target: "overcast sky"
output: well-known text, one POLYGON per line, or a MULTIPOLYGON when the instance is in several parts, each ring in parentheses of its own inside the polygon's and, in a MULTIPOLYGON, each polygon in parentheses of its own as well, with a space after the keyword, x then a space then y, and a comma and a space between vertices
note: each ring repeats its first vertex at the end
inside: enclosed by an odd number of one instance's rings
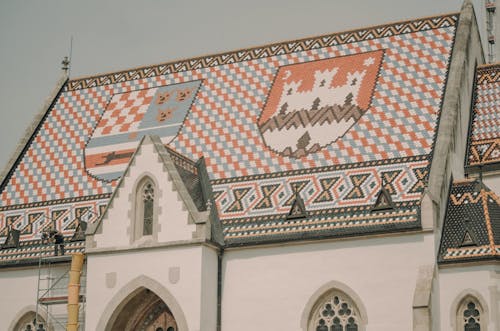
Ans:
MULTIPOLYGON (((0 0, 0 168, 4 167, 14 150, 17 143, 61 75, 61 59, 69 53, 70 40, 73 35, 72 78, 119 70, 271 43, 403 20, 459 11, 462 4, 461 0, 352 0, 346 1, 328 0, 209 0, 144 0, 138 1, 124 0, 106 1, 102 0, 66 1, 46 0, 42 1, 0 0)), ((483 0, 474 0, 478 20, 482 21, 483 0)))

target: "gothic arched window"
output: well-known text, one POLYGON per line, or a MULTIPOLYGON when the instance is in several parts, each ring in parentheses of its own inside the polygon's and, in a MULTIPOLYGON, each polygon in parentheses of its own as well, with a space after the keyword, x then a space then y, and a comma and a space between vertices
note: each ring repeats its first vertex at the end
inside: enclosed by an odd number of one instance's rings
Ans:
POLYGON ((467 297, 460 306, 458 313, 458 318, 459 322, 458 326, 458 330, 469 331, 480 331, 485 329, 481 329, 481 321, 482 309, 478 301, 471 297, 467 297))
POLYGON ((152 235, 153 229, 154 204, 154 187, 152 182, 148 181, 144 185, 142 190, 142 194, 143 214, 142 212, 143 220, 143 228, 142 235, 146 236, 147 235, 152 235))
POLYGON ((135 194, 135 217, 133 223, 133 229, 134 229, 132 241, 138 240, 143 237, 152 236, 154 237, 157 226, 157 221, 158 195, 157 186, 151 177, 146 176, 137 183, 135 194))
POLYGON ((363 330, 359 327, 362 325, 360 315, 357 307, 354 301, 349 296, 342 292, 337 290, 332 290, 320 298, 313 311, 311 318, 309 331, 358 331, 363 330))

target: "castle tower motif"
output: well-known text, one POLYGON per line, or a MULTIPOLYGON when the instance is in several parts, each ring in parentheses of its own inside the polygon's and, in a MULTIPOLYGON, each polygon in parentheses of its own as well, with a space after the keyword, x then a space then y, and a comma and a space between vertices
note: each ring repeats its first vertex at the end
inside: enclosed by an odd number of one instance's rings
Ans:
POLYGON ((383 50, 375 51, 318 61, 308 62, 282 67, 278 70, 273 87, 269 95, 267 103, 259 121, 260 130, 267 145, 276 152, 284 156, 298 158, 317 151, 333 143, 347 132, 363 115, 369 108, 372 93, 374 89, 378 72, 382 60, 383 50))

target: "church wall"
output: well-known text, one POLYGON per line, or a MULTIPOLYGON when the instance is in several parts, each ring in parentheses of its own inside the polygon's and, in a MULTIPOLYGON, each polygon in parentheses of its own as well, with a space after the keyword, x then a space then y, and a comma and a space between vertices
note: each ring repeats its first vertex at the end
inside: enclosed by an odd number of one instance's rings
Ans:
MULTIPOLYGON (((36 307, 38 284, 38 266, 21 268, 12 268, 0 270, 0 286, 1 290, 0 309, 0 330, 6 330, 11 331, 20 317, 30 310, 35 311, 36 307)), ((51 266, 50 271, 50 277, 57 279, 70 269, 68 264, 58 266, 51 266)), ((41 271, 42 280, 40 286, 41 289, 47 289, 47 281, 48 269, 44 267, 41 271)), ((51 312, 58 314, 66 312, 66 305, 50 306, 51 312)), ((46 316, 45 311, 40 305, 38 313, 42 316, 46 316)))
POLYGON ((86 331, 103 330, 115 310, 117 305, 126 301, 128 295, 140 286, 146 287, 162 298, 172 312, 176 320, 180 331, 215 330, 215 318, 216 296, 211 292, 216 291, 217 267, 217 258, 213 248, 202 246, 184 246, 159 249, 146 249, 106 254, 94 254, 88 256, 88 298, 86 308, 86 331), (216 266, 211 266, 211 261, 216 266))
POLYGON ((380 238, 360 239, 291 245, 273 246, 258 248, 229 250, 225 252, 223 264, 222 331, 241 330, 305 330, 310 311, 307 307, 312 295, 327 284, 339 284, 348 288, 361 299, 361 303, 357 302, 358 306, 365 306, 368 322, 366 327, 367 331, 388 330, 400 331, 412 329, 412 306, 419 266, 434 264, 433 235, 421 233, 380 238))
POLYGON ((500 171, 494 173, 488 174, 488 173, 483 175, 483 180, 484 184, 498 195, 500 195, 500 171))
POLYGON ((441 268, 439 272, 439 282, 440 290, 439 294, 440 302, 440 330, 464 330, 456 328, 456 324, 457 310, 461 300, 467 295, 473 295, 482 305, 485 313, 481 320, 481 331, 486 330, 491 331, 500 329, 500 267, 497 265, 470 265, 472 266, 458 267, 457 266, 441 268))
POLYGON ((217 288, 218 266, 218 257, 215 249, 204 248, 202 252, 202 264, 201 266, 202 270, 201 279, 202 283, 201 302, 201 325, 200 330, 216 330, 217 318, 217 288))

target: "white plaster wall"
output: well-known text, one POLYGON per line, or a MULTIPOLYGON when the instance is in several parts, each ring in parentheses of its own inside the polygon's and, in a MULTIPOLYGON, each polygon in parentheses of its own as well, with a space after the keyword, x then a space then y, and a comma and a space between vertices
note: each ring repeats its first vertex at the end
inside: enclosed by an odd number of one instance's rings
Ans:
POLYGON ((485 185, 498 195, 500 196, 500 171, 496 173, 488 174, 484 174, 483 177, 483 181, 485 185))
MULTIPOLYGON (((14 326, 21 317, 20 314, 29 307, 34 308, 36 304, 38 285, 38 265, 32 267, 16 268, 0 269, 0 330, 6 330, 10 331, 9 327, 14 326)), ((50 276, 56 279, 63 275, 69 268, 69 264, 56 266, 51 266, 50 276)), ((57 313, 66 311, 66 305, 57 305, 49 308, 57 313)), ((47 279, 48 272, 48 268, 42 268, 42 278, 47 279)), ((41 288, 47 288, 46 283, 42 280, 41 288)), ((41 306, 38 314, 45 316, 41 306)))
POLYGON ((434 236, 430 233, 367 239, 355 239, 347 241, 335 241, 302 245, 287 245, 263 248, 243 249, 226 251, 223 264, 224 280, 222 298, 222 331, 267 330, 301 330, 301 317, 310 313, 304 310, 307 302, 316 291, 329 282, 336 281, 345 284, 359 296, 367 310, 368 320, 367 331, 390 330, 399 331, 412 329, 412 305, 419 265, 434 264, 434 236))
POLYGON ((500 330, 500 266, 496 265, 476 265, 478 266, 455 267, 444 267, 439 270, 439 281, 440 291, 439 295, 440 301, 440 319, 441 321, 440 330, 454 330, 456 314, 456 306, 466 293, 479 293, 486 302, 489 318, 487 319, 482 319, 482 323, 487 323, 487 330, 485 324, 481 324, 481 330, 494 331, 500 330))
POLYGON ((201 306, 201 330, 216 330, 217 318, 217 288, 218 262, 217 251, 212 248, 204 247, 202 253, 202 278, 201 306))
MULTIPOLYGON (((155 193, 158 197, 158 227, 152 231, 157 232, 157 242, 163 242, 192 239, 192 234, 196 229, 196 225, 188 223, 188 213, 168 173, 164 168, 163 163, 159 160, 152 144, 148 144, 147 139, 140 148, 122 184, 114 198, 106 216, 103 220, 102 227, 102 233, 94 236, 96 243, 96 248, 111 247, 130 247, 130 239, 134 232, 131 220, 135 217, 133 211, 135 186, 144 174, 148 174, 158 185, 155 193)), ((131 244, 136 247, 144 244, 144 240, 138 240, 131 244)))
POLYGON ((86 322, 86 330, 91 331, 99 330, 98 323, 102 316, 112 313, 111 300, 118 295, 125 295, 123 287, 138 277, 144 275, 161 284, 175 299, 180 306, 185 317, 190 331, 207 330, 215 330, 215 321, 200 312, 207 305, 216 306, 216 297, 209 298, 210 290, 207 294, 202 286, 217 287, 213 280, 218 276, 210 274, 215 270, 213 266, 207 266, 209 258, 213 258, 214 254, 210 252, 211 248, 200 246, 189 246, 176 248, 139 250, 112 254, 97 254, 88 256, 88 276, 86 322), (170 267, 178 267, 180 271, 180 277, 177 283, 172 283, 169 279, 169 271, 170 267), (115 277, 116 283, 112 287, 106 284, 106 277, 115 277), (207 259, 206 264, 202 264, 202 259, 207 259))

